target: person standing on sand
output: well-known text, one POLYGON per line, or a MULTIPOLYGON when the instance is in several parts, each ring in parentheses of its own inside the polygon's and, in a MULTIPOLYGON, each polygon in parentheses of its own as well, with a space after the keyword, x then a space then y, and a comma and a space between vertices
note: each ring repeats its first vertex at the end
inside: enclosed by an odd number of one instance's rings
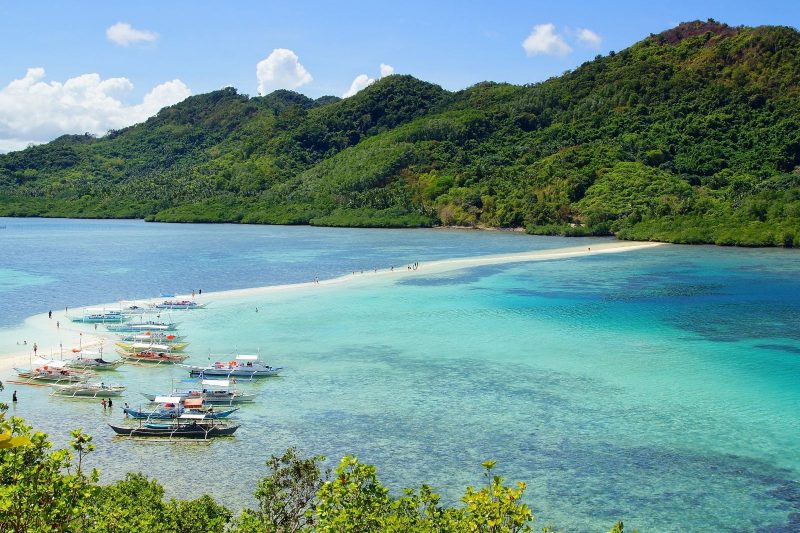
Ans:
POLYGON ((52 311, 51 309, 48 313, 48 318, 51 319, 52 319, 52 311))

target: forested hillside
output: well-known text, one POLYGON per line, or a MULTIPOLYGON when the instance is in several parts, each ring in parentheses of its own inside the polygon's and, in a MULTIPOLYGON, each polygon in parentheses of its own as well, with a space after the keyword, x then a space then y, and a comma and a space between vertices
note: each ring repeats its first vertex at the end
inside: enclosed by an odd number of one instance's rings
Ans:
POLYGON ((65 136, 47 144, 0 156, 0 216, 141 217, 151 220, 373 226, 477 225, 495 227, 526 227, 529 232, 576 235, 614 233, 623 238, 726 244, 800 246, 800 33, 787 27, 732 27, 710 21, 687 23, 644 40, 623 51, 596 58, 561 76, 528 87, 485 82, 454 94, 409 76, 388 76, 346 100, 326 96, 315 101, 287 90, 252 99, 228 89, 191 97, 142 123, 101 137, 65 136))

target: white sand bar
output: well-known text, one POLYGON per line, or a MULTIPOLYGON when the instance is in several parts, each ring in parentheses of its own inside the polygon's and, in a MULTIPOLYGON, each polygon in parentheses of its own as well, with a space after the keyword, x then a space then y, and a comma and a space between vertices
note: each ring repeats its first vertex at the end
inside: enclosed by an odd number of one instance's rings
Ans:
MULTIPOLYGON (((335 278, 310 282, 211 292, 205 292, 201 295, 178 295, 175 299, 194 299, 201 303, 316 287, 394 278, 401 279, 409 276, 436 274, 479 266, 566 259, 601 254, 617 253, 640 250, 664 245, 664 243, 628 241, 611 241, 589 245, 515 253, 448 259, 427 262, 403 264, 388 268, 357 271, 335 278)), ((0 355, 0 377, 8 378, 10 370, 15 366, 27 367, 32 353, 32 346, 35 341, 38 347, 38 355, 45 357, 56 356, 62 353, 69 354, 78 346, 96 348, 102 343, 108 352, 112 352, 113 342, 117 337, 101 328, 96 330, 90 325, 71 323, 64 310, 54 311, 51 319, 46 313, 28 317, 21 328, 15 328, 13 332, 28 342, 17 349, 0 355)), ((95 308, 119 309, 119 303, 89 306, 95 308)), ((80 309, 70 309, 70 314, 80 313, 80 309)))
POLYGON ((419 263, 418 268, 409 270, 407 264, 397 265, 392 269, 388 268, 373 270, 358 271, 335 278, 319 281, 316 285, 313 281, 302 283, 270 286, 203 293, 202 297, 204 301, 210 301, 252 296, 260 294, 291 290, 318 285, 335 285, 353 282, 367 278, 382 277, 399 277, 423 274, 430 275, 479 266, 565 259, 600 254, 617 253, 644 249, 665 245, 657 242, 623 241, 612 241, 605 243, 595 243, 590 247, 582 246, 514 253, 439 260, 419 263))

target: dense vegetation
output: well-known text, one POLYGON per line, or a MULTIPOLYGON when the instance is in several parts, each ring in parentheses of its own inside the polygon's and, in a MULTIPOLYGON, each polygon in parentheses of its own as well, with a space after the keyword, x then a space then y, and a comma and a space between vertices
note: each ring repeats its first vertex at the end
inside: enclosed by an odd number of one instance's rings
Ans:
POLYGON ((227 89, 193 97, 163 110, 146 122, 99 138, 70 136, 0 157, 0 216, 144 217, 150 220, 372 226, 456 225, 527 228, 530 233, 578 235, 615 233, 622 238, 733 245, 800 246, 800 33, 788 27, 735 28, 711 21, 687 23, 648 38, 620 52, 597 58, 564 75, 528 87, 485 82, 454 94, 408 76, 388 76, 347 100, 325 97, 315 101, 285 90, 252 99, 227 89))
MULTIPOLYGON (((419 490, 406 489, 400 496, 392 496, 377 478, 375 468, 350 457, 344 457, 333 475, 322 469, 322 457, 300 458, 292 448, 280 457, 273 456, 267 462, 270 474, 259 482, 255 492, 256 508, 246 508, 237 516, 207 494, 192 500, 164 499, 164 488, 155 480, 133 472, 111 485, 99 485, 97 470, 87 470, 85 457, 93 451, 92 438, 78 430, 72 432, 71 450, 51 450, 52 445, 43 433, 35 433, 18 418, 4 419, 5 405, 0 404, 0 431, 10 432, 17 438, 27 438, 27 444, 0 448, 0 531, 22 533, 74 532, 99 533, 142 531, 153 533, 187 532, 274 533, 312 532, 453 533, 473 532, 498 533, 532 532, 533 514, 521 500, 526 485, 507 486, 501 477, 491 475, 492 461, 485 462, 486 483, 480 488, 467 487, 459 507, 444 506, 430 487, 423 484, 419 490)), ((622 533, 622 523, 617 523, 610 533, 622 533)))

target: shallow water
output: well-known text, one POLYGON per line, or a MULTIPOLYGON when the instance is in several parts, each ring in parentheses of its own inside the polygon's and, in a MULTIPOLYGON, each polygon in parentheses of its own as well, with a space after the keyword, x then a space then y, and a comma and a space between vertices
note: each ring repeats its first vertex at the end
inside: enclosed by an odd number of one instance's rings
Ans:
MULTIPOLYGON (((240 410, 242 426, 234 439, 195 445, 170 445, 112 440, 105 422, 120 420, 120 411, 105 415, 96 403, 53 399, 37 388, 21 389, 17 412, 62 443, 71 427, 81 426, 95 436, 93 460, 108 481, 136 468, 159 478, 173 495, 196 495, 206 489, 233 507, 248 503, 266 456, 292 446, 336 460, 348 452, 378 466, 381 479, 396 490, 428 481, 452 503, 468 484, 481 483, 481 461, 495 458, 500 474, 528 483, 527 497, 541 525, 552 524, 569 531, 606 531, 617 518, 642 531, 796 531, 800 522, 800 255, 795 251, 671 246, 617 254, 470 269, 447 273, 326 286, 213 302, 208 309, 179 315, 196 363, 234 348, 259 349, 271 363, 287 367, 283 377, 244 387, 258 391, 260 402, 240 410)), ((423 230, 401 231, 223 226, 170 226, 127 221, 5 220, 0 245, 25 251, 0 262, 0 322, 12 327, 26 315, 52 308, 109 301, 116 292, 125 297, 151 296, 161 290, 220 289, 301 281, 418 260, 559 247, 594 242, 530 237, 519 234, 423 230), (80 264, 64 267, 31 256, 65 256, 75 240, 82 241, 80 264), (133 252, 155 242, 161 256, 133 252), (122 266, 129 257, 142 259, 145 267, 122 266)), ((178 369, 123 367, 117 379, 130 387, 125 400, 136 404, 138 391, 162 392, 185 376, 178 369)))

